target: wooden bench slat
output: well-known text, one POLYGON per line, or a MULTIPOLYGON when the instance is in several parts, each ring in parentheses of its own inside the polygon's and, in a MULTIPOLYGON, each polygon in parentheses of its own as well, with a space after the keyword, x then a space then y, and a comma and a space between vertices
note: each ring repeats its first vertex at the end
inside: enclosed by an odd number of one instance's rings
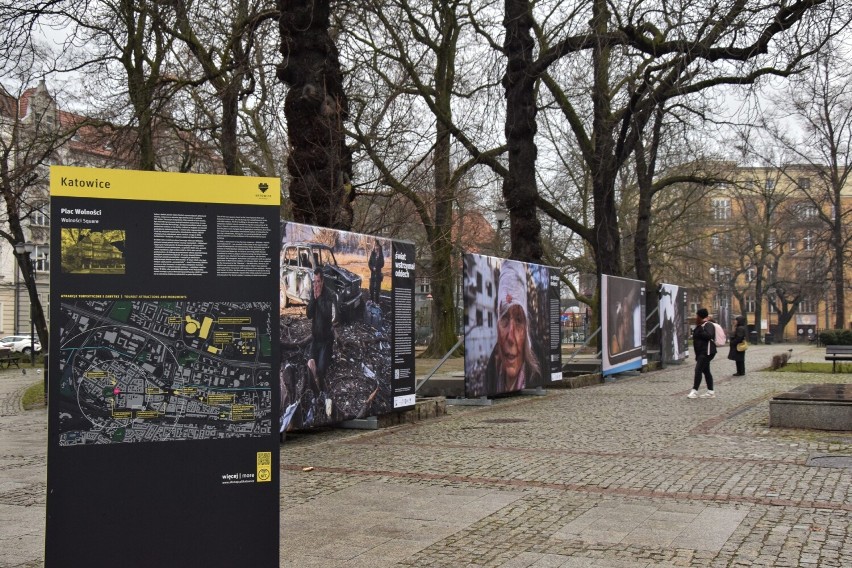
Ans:
POLYGON ((826 348, 825 360, 829 360, 833 363, 831 372, 836 373, 836 362, 849 360, 852 361, 852 345, 827 345, 826 348))

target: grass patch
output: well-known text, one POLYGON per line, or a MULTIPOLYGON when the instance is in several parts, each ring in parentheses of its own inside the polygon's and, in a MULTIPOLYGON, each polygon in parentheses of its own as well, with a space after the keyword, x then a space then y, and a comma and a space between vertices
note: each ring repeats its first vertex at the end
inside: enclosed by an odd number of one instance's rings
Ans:
POLYGON ((36 408, 44 407, 45 403, 44 398, 44 381, 42 379, 28 387, 24 393, 22 399, 22 404, 24 409, 28 410, 36 408))
MULTIPOLYGON (((789 362, 785 366, 775 369, 775 371, 782 372, 805 373, 832 373, 832 363, 806 362, 789 362)), ((837 363, 836 370, 839 373, 852 373, 852 363, 837 363)))

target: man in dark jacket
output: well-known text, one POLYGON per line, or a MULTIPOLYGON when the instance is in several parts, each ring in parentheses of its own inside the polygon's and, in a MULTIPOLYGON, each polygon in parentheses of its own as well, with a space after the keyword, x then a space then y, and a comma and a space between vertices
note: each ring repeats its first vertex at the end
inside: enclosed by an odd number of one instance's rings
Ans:
POLYGON ((693 387, 687 398, 698 398, 698 392, 703 374, 708 391, 700 397, 705 398, 715 398, 712 374, 710 368, 710 363, 715 356, 717 351, 715 343, 715 328, 709 317, 708 309, 700 308, 696 314, 696 325, 693 331, 693 342, 696 358, 693 387))
POLYGON ((368 266, 370 270, 370 287, 369 289, 371 301, 378 304, 380 299, 381 285, 383 278, 382 270, 384 266, 384 257, 382 248, 378 239, 375 239, 373 248, 369 257, 368 266))
POLYGON ((325 378, 332 359, 334 338, 333 321, 333 310, 334 300, 331 290, 324 286, 324 275, 318 266, 314 269, 312 290, 307 307, 307 316, 312 319, 312 332, 311 357, 308 361, 308 367, 320 391, 326 392, 325 378))

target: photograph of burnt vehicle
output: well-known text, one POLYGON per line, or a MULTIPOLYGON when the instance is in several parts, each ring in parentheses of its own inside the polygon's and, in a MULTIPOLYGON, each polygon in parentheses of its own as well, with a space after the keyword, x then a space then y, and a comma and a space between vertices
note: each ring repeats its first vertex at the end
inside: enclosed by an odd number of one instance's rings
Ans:
POLYGON ((283 245, 281 256, 280 292, 281 296, 281 307, 286 308, 292 305, 308 305, 315 268, 319 267, 323 274, 325 285, 329 287, 333 295, 332 316, 334 322, 350 321, 362 316, 364 305, 362 294, 362 278, 338 264, 333 251, 329 246, 320 243, 303 242, 283 245))
POLYGON ((394 244, 390 239, 289 222, 282 226, 280 258, 280 346, 282 357, 280 372, 281 400, 280 432, 306 429, 393 411, 393 297, 391 267, 394 244))

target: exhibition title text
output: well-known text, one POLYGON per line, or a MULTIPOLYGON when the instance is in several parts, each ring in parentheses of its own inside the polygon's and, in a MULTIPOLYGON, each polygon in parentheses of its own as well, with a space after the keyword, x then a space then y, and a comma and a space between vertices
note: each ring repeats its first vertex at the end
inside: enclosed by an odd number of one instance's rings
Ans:
POLYGON ((395 270, 394 275, 397 277, 406 278, 410 278, 410 271, 415 270, 415 264, 408 261, 407 255, 402 252, 396 252, 394 258, 394 266, 395 270))

